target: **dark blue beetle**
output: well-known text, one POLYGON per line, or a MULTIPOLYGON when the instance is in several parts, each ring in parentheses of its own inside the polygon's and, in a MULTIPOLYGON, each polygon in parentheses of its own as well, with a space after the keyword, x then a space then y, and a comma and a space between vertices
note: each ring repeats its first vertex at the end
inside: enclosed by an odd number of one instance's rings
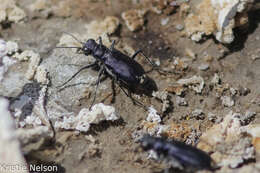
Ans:
MULTIPOLYGON (((143 104, 136 100, 131 97, 131 92, 149 94, 153 92, 151 91, 157 90, 156 84, 150 78, 145 75, 145 72, 142 66, 133 59, 138 55, 136 54, 142 53, 141 49, 138 51, 131 57, 126 55, 114 48, 115 41, 113 41, 110 49, 103 45, 101 37, 99 37, 99 43, 92 39, 90 39, 85 42, 78 41, 82 44, 82 47, 56 47, 59 48, 76 48, 84 54, 87 55, 91 55, 97 60, 93 63, 83 67, 68 80, 63 84, 58 87, 62 87, 70 81, 78 74, 83 70, 92 67, 98 67, 99 69, 98 78, 96 83, 96 87, 94 97, 90 107, 91 108, 94 103, 96 96, 96 92, 100 83, 100 79, 103 74, 112 78, 119 86, 126 95, 131 98, 133 102, 138 104, 146 109, 146 108, 143 104), (129 92, 127 93, 124 88, 126 88, 129 92)), ((149 63, 154 67, 156 66, 145 56, 144 56, 149 63)), ((70 35, 76 39, 73 35, 70 35)))
POLYGON ((163 158, 169 161, 174 160, 176 160, 184 167, 192 168, 194 170, 204 169, 213 170, 211 166, 212 160, 210 156, 206 153, 205 152, 194 147, 186 144, 185 143, 173 140, 172 141, 168 141, 162 138, 157 137, 153 137, 149 135, 146 135, 140 140, 142 148, 146 151, 151 150, 155 151, 160 158, 163 158))

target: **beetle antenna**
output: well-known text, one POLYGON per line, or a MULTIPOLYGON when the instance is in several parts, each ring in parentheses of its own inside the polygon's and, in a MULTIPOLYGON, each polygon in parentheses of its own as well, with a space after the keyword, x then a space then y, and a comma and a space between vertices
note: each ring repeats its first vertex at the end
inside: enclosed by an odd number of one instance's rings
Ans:
POLYGON ((62 32, 64 33, 71 36, 73 38, 77 41, 83 45, 85 43, 81 41, 77 38, 77 37, 72 34, 65 31, 62 32))
POLYGON ((54 47, 57 48, 76 48, 81 49, 81 47, 54 47))

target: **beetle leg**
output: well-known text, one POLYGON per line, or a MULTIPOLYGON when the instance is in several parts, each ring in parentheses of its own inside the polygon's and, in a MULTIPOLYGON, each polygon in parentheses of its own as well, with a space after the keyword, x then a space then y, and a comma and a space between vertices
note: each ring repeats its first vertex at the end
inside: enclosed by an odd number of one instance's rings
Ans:
POLYGON ((113 79, 118 85, 122 91, 123 91, 126 96, 130 98, 133 102, 138 104, 138 105, 142 107, 146 110, 148 110, 144 104, 143 106, 143 104, 132 97, 130 93, 129 95, 120 84, 118 79, 117 76, 112 73, 109 69, 105 67, 106 71, 110 74, 113 79))
POLYGON ((100 35, 98 38, 100 47, 104 46, 103 45, 102 41, 102 37, 100 35))
MULTIPOLYGON (((104 75, 100 80, 100 84, 101 83, 107 79, 108 77, 108 75, 104 75)), ((93 86, 97 85, 98 81, 97 81, 94 83, 90 85, 93 86)))
POLYGON ((115 97, 116 93, 115 82, 114 80, 115 79, 111 80, 112 94, 112 98, 111 103, 114 103, 116 98, 115 97))
POLYGON ((97 65, 97 61, 96 61, 93 63, 83 67, 80 69, 70 78, 64 83, 61 85, 56 87, 58 88, 62 87, 72 80, 72 79, 82 71, 86 69, 97 65))
POLYGON ((140 53, 144 56, 147 61, 151 64, 152 68, 152 69, 148 71, 148 73, 153 70, 155 69, 156 70, 161 74, 170 73, 172 72, 168 72, 159 68, 159 66, 158 66, 151 61, 142 51, 143 50, 139 50, 137 51, 133 54, 131 58, 133 59, 140 53))
POLYGON ((115 44, 115 40, 113 40, 111 45, 110 50, 113 51, 114 49, 115 44))
POLYGON ((97 83, 94 94, 94 97, 90 106, 90 111, 95 101, 96 97, 97 90, 100 83, 100 81, 101 77, 105 70, 104 65, 102 66, 101 67, 99 71, 98 78, 96 83, 97 83))
POLYGON ((133 59, 140 53, 144 56, 147 61, 154 67, 156 67, 156 65, 141 51, 143 50, 139 50, 137 51, 133 54, 131 58, 133 59))
POLYGON ((120 86, 120 84, 116 81, 122 91, 124 92, 126 96, 130 98, 132 100, 133 104, 136 104, 140 106, 146 110, 147 111, 148 110, 146 106, 137 100, 132 97, 131 94, 127 93, 124 89, 124 88, 120 86))

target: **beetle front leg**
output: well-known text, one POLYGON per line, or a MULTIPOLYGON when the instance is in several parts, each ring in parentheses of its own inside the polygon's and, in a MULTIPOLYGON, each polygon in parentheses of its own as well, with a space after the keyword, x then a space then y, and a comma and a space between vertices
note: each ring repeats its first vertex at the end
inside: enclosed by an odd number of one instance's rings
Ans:
POLYGON ((97 90, 99 86, 101 77, 105 70, 104 65, 102 65, 99 71, 98 78, 96 83, 97 83, 94 94, 94 97, 90 106, 90 111, 95 101, 96 97, 97 90))
POLYGON ((114 49, 115 44, 115 40, 113 40, 111 46, 110 45, 110 50, 113 51, 114 49))

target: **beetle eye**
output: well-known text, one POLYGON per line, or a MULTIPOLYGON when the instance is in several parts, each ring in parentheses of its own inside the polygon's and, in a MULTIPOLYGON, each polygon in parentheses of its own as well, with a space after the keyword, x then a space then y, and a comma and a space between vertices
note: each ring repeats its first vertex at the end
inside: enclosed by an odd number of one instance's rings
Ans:
POLYGON ((83 49, 84 54, 88 55, 92 52, 91 51, 89 48, 85 47, 83 49))

